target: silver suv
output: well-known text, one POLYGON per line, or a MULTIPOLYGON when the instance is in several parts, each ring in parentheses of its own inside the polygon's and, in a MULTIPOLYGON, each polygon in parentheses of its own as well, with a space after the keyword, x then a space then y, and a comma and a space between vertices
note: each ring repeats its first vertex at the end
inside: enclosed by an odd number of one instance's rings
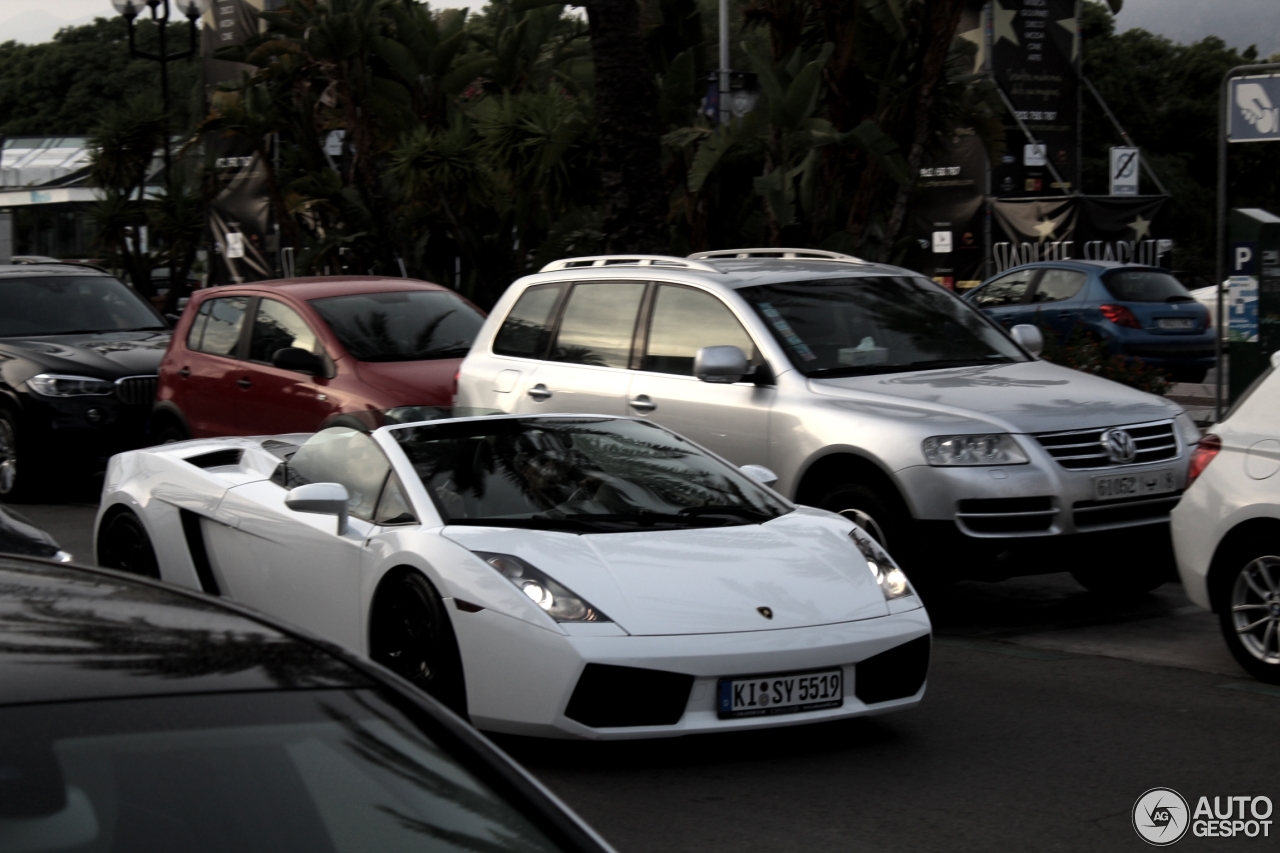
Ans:
POLYGON ((1067 568, 1091 590, 1120 591, 1151 588, 1169 577, 1168 515, 1184 487, 1188 453, 1200 435, 1193 421, 1174 402, 1040 360, 1038 330, 1024 325, 1007 333, 947 290, 911 271, 823 251, 767 249, 701 253, 689 257, 609 256, 561 260, 515 282, 498 302, 461 368, 456 404, 518 412, 596 413, 653 419, 740 465, 761 464, 777 472, 776 488, 798 502, 849 514, 921 575, 998 578, 1067 568))

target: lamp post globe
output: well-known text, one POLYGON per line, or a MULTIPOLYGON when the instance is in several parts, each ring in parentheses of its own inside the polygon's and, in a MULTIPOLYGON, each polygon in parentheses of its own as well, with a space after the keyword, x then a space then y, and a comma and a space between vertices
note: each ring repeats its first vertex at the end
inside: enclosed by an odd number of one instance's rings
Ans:
POLYGON ((195 20, 201 17, 208 9, 210 5, 210 0, 177 0, 177 6, 178 10, 191 20, 195 20))
POLYGON ((117 12, 128 19, 133 19, 142 11, 143 7, 149 4, 141 0, 112 0, 112 3, 117 12))

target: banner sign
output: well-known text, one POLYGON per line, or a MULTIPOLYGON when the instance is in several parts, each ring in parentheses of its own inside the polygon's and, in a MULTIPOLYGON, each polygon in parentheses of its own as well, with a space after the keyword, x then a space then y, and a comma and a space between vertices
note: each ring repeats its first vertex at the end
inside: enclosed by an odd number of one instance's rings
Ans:
POLYGON ((990 25, 991 67, 995 80, 1012 105, 1015 113, 1037 141, 1033 144, 1010 116, 1004 118, 1008 149, 1000 162, 993 164, 993 193, 998 196, 1042 196, 1057 192, 1075 192, 1079 187, 1077 147, 1079 100, 1078 66, 1080 61, 1078 0, 992 0, 990 25), (1065 185, 1060 187, 1048 167, 1051 162, 1065 185))
POLYGON ((1163 210, 1167 197, 1138 197, 1075 196, 1071 197, 1016 200, 998 199, 992 203, 997 228, 992 247, 996 273, 1021 264, 1044 260, 1080 259, 1167 266, 1173 249, 1173 240, 1159 238, 1164 224, 1163 210))
POLYGON ((1111 147, 1110 152, 1110 196, 1135 196, 1139 194, 1139 178, 1140 156, 1139 149, 1128 147, 1111 147))
POLYGON ((1226 131, 1229 142, 1273 141, 1280 140, 1280 74, 1234 78, 1229 81, 1229 113, 1230 117, 1226 131))

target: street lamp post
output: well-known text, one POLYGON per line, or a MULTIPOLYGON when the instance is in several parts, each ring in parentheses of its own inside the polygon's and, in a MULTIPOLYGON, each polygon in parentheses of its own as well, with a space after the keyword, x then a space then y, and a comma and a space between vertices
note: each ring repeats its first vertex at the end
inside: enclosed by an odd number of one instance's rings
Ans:
POLYGON ((160 65, 160 82, 165 131, 164 135, 163 154, 166 182, 171 175, 171 162, 169 120, 169 89, 167 67, 169 62, 190 57, 196 52, 197 32, 196 22, 208 8, 209 0, 175 0, 176 9, 187 16, 189 24, 189 49, 170 54, 167 50, 167 25, 170 19, 170 0, 112 0, 114 7, 127 20, 130 55, 157 61, 160 65), (159 54, 152 53, 138 49, 135 40, 135 20, 144 7, 150 7, 151 20, 158 25, 159 54))

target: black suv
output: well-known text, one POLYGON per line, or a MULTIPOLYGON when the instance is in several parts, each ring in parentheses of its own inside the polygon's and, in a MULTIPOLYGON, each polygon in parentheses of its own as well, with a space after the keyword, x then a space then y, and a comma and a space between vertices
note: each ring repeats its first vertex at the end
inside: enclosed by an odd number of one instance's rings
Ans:
POLYGON ((58 469, 102 464, 111 454, 143 444, 156 386, 157 368, 170 340, 169 323, 137 293, 107 273, 91 267, 54 263, 0 266, 0 436, 0 496, 8 498, 28 497, 58 469))

